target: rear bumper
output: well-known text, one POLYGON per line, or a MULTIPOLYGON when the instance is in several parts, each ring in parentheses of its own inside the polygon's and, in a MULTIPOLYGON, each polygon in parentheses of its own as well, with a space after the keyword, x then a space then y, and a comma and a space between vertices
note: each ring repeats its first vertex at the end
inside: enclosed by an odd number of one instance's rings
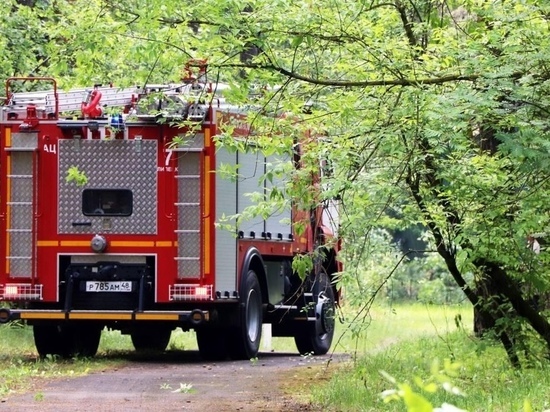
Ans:
POLYGON ((5 323, 15 320, 38 321, 69 321, 73 320, 100 321, 116 321, 137 322, 144 321, 175 322, 185 324, 192 326, 198 326, 210 320, 210 311, 197 309, 181 311, 145 311, 141 312, 133 311, 102 311, 74 310, 70 311, 56 310, 14 309, 2 308, 0 311, 0 323, 5 323))

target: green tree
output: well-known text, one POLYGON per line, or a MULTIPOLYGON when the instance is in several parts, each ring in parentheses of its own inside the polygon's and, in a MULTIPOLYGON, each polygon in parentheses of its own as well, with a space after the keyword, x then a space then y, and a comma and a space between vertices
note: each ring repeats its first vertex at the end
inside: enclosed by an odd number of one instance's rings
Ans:
MULTIPOLYGON (((548 292, 548 255, 537 254, 527 247, 528 236, 545 231, 549 221, 548 79, 550 5, 534 0, 502 1, 388 0, 301 1, 251 0, 245 4, 229 0, 206 0, 202 2, 173 2, 150 0, 36 2, 33 8, 2 0, 8 6, 27 16, 28 25, 48 34, 38 42, 44 59, 29 65, 38 74, 55 75, 65 84, 113 81, 117 84, 174 81, 188 58, 209 58, 209 81, 224 80, 232 85, 226 97, 251 109, 255 132, 266 144, 289 149, 307 130, 314 136, 324 136, 308 143, 304 163, 287 189, 301 207, 308 208, 315 202, 342 199, 341 236, 351 246, 378 226, 404 228, 422 223, 430 231, 432 248, 442 256, 452 277, 475 307, 481 331, 492 326, 504 345, 513 364, 520 366, 517 348, 522 337, 520 324, 531 329, 546 348, 544 355, 550 355, 550 323, 531 303, 532 298, 548 292), (310 195, 311 173, 318 168, 320 158, 334 166, 334 172, 324 176, 325 198, 310 195), (401 218, 390 220, 389 208, 401 218), (292 113, 279 118, 265 114, 292 113), (467 281, 466 274, 474 273, 474 281, 467 281)), ((21 74, 26 66, 15 62, 1 71, 6 74, 16 66, 21 74)), ((2 20, 2 27, 14 28, 12 22, 2 20)))

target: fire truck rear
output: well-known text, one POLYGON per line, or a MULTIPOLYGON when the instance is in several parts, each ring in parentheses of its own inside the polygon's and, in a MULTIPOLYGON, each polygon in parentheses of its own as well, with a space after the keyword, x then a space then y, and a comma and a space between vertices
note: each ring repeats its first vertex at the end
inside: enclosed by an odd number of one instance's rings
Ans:
MULTIPOLYGON (((263 323, 271 324, 273 336, 293 336, 300 353, 324 354, 329 350, 334 332, 334 311, 338 296, 331 279, 339 269, 334 248, 326 250, 304 282, 292 271, 292 259, 298 254, 311 253, 322 237, 332 236, 326 206, 299 213, 291 207, 265 219, 253 218, 231 232, 216 224, 223 216, 236 215, 252 204, 248 192, 268 192, 271 185, 283 185, 284 181, 259 180, 268 165, 290 159, 267 158, 257 152, 234 152, 216 146, 214 140, 223 122, 244 120, 242 112, 225 104, 218 87, 204 81, 206 66, 199 63, 196 76, 190 76, 179 84, 120 89, 108 86, 60 92, 53 78, 9 78, 6 83, 6 98, 0 109, 0 298, 0 323, 21 320, 32 325, 37 352, 42 356, 50 354, 65 356, 95 356, 103 329, 110 328, 129 334, 136 350, 165 350, 173 329, 195 330, 200 354, 207 359, 250 359, 258 354, 263 323), (238 169, 238 179, 227 179, 217 172, 225 164, 238 169), (299 218, 309 223, 303 235, 294 233, 292 222, 299 218), (18 86, 39 83, 45 91, 17 92, 18 86)), ((248 131, 235 127, 235 138, 248 131)))

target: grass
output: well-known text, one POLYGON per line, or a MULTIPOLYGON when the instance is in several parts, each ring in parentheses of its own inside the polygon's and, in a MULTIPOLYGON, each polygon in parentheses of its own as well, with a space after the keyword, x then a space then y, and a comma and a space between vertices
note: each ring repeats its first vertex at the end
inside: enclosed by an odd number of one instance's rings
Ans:
POLYGON ((357 358, 320 380, 321 384, 312 388, 310 398, 315 410, 334 411, 406 411, 402 399, 385 403, 381 395, 385 391, 394 389, 403 384, 408 384, 414 392, 422 395, 436 408, 447 402, 467 411, 492 412, 527 411, 524 405, 527 400, 535 412, 550 409, 550 376, 542 365, 518 371, 511 368, 504 352, 498 343, 483 341, 472 338, 471 308, 465 307, 414 306, 380 307, 373 309, 366 327, 351 336, 344 335, 340 344, 342 348, 357 354, 357 358), (457 388, 463 395, 454 394, 443 388, 443 382, 447 388, 457 388), (394 377, 395 383, 387 377, 394 377))
MULTIPOLYGON (((114 367, 124 361, 115 358, 81 359, 73 359, 65 360, 52 357, 39 358, 36 352, 31 328, 17 323, 0 325, 0 400, 11 393, 34 390, 35 386, 43 380, 83 375, 93 371, 114 367)), ((40 393, 36 393, 39 398, 40 393)))
POLYGON ((463 328, 471 329, 472 321, 472 312, 471 307, 464 305, 441 306, 437 305, 406 304, 388 306, 384 305, 374 306, 364 315, 356 316, 353 309, 347 308, 343 310, 345 320, 344 324, 337 325, 337 333, 333 342, 333 350, 337 352, 344 352, 357 355, 379 351, 395 343, 418 338, 425 336, 444 335, 449 332, 456 330, 458 324, 463 328))

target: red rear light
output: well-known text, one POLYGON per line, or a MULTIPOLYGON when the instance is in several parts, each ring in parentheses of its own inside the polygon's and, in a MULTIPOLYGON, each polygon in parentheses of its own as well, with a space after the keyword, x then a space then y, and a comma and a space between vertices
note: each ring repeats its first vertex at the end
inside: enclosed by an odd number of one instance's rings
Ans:
POLYGON ((195 296, 198 298, 209 298, 210 296, 209 288, 207 287, 196 287, 194 290, 195 296))
POLYGON ((42 300, 42 289, 43 285, 16 284, 15 284, 8 284, 4 285, 0 285, 0 299, 7 300, 42 300))
POLYGON ((169 296, 171 301, 192 300, 212 300, 212 293, 213 285, 206 285, 202 286, 191 284, 175 284, 170 286, 169 291, 169 296))
POLYGON ((6 285, 5 287, 4 294, 5 298, 9 299, 12 296, 16 296, 20 293, 18 291, 19 289, 17 285, 6 285))

